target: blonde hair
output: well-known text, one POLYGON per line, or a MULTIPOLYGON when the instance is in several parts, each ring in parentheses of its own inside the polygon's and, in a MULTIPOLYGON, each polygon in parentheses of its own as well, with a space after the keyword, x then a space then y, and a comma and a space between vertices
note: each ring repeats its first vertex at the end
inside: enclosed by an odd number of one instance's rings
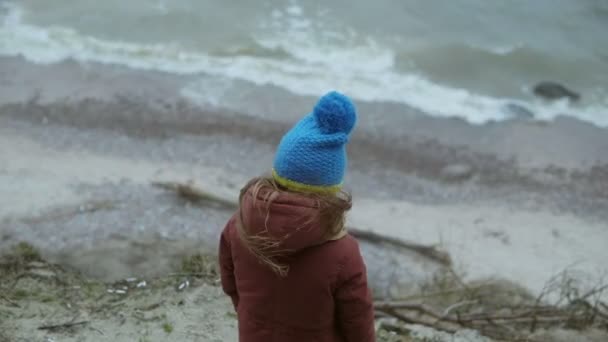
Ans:
POLYGON ((341 190, 336 193, 323 193, 301 192, 288 189, 281 186, 271 177, 259 177, 250 180, 240 192, 239 201, 239 214, 237 222, 237 229, 241 240, 248 249, 264 264, 271 268, 273 272, 283 277, 287 276, 289 269, 289 265, 280 262, 279 258, 290 251, 284 249, 280 249, 282 242, 295 232, 315 221, 321 222, 324 233, 321 243, 338 235, 345 230, 345 213, 352 208, 352 198, 350 194, 341 190), (252 235, 251 227, 246 227, 243 218, 243 209, 245 196, 249 193, 253 197, 254 207, 261 211, 265 210, 265 222, 269 222, 270 214, 270 207, 279 195, 283 193, 290 193, 310 199, 313 204, 313 209, 317 214, 312 216, 305 222, 286 235, 281 237, 270 236, 267 227, 260 233, 252 235), (260 203, 265 204, 265 206, 258 205, 260 203))

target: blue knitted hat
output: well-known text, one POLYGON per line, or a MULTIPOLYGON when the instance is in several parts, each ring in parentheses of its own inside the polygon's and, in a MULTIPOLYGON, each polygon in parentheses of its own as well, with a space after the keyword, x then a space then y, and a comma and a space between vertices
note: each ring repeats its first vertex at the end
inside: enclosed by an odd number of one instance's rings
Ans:
POLYGON ((338 192, 342 185, 347 163, 346 151, 345 146, 356 123, 356 108, 349 98, 342 94, 333 91, 320 98, 313 111, 300 120, 282 139, 277 150, 274 163, 273 177, 279 184, 291 190, 309 192, 338 192))

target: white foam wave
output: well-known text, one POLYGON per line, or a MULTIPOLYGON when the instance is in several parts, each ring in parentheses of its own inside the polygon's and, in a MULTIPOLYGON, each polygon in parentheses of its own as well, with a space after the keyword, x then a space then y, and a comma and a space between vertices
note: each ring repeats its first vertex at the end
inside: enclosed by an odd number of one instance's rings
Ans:
MULTIPOLYGON (((293 58, 285 59, 257 56, 212 56, 201 52, 187 51, 175 45, 159 44, 140 44, 128 42, 104 40, 82 34, 70 28, 58 27, 41 27, 23 22, 22 10, 14 4, 8 5, 8 13, 0 27, 0 55, 21 55, 31 61, 39 63, 54 63, 70 58, 81 61, 90 61, 125 65, 133 68, 148 69, 187 74, 200 73, 248 81, 257 84, 270 84, 285 88, 297 94, 316 96, 330 89, 338 89, 357 99, 368 101, 388 101, 408 104, 432 115, 462 117, 473 123, 483 123, 489 120, 501 120, 506 117, 502 110, 508 100, 494 98, 436 84, 419 75, 398 73, 394 68, 394 52, 370 39, 360 39, 354 43, 356 36, 348 30, 318 29, 312 21, 306 19, 303 9, 293 2, 289 7, 272 15, 275 21, 271 24, 280 28, 272 33, 257 37, 258 43, 269 48, 280 48, 288 52, 293 58)), ((608 126, 608 115, 600 115, 606 112, 606 107, 571 108, 564 104, 549 106, 539 103, 528 103, 527 106, 543 119, 552 119, 556 114, 569 113, 602 126, 608 126)), ((192 96, 196 89, 189 89, 188 94, 192 96)))
POLYGON ((508 55, 524 47, 523 43, 518 44, 510 45, 495 45, 491 46, 478 44, 469 44, 470 47, 474 49, 478 49, 497 55, 503 56, 508 55))

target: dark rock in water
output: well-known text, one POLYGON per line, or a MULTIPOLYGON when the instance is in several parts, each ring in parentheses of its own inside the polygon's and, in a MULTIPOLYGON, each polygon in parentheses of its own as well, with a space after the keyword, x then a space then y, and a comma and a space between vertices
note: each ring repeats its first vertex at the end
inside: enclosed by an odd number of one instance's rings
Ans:
POLYGON ((540 97, 551 100, 555 100, 563 98, 567 98, 572 101, 578 101, 581 96, 577 93, 556 82, 544 81, 546 82, 541 82, 534 87, 533 90, 534 94, 540 97))
POLYGON ((473 175, 474 171, 473 167, 469 165, 465 164, 450 164, 442 169, 440 173, 441 177, 445 180, 450 181, 463 181, 469 179, 473 175))
POLYGON ((521 119, 533 119, 535 116, 533 112, 527 108, 525 106, 513 103, 509 103, 504 106, 504 110, 506 113, 510 118, 521 119))

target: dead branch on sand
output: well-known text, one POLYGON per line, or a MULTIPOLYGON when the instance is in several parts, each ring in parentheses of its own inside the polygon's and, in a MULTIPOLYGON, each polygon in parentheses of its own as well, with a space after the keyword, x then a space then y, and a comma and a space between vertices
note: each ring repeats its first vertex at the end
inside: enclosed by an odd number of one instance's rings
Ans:
POLYGON ((68 322, 59 324, 49 325, 45 325, 38 327, 38 330, 54 330, 71 328, 76 326, 88 324, 90 322, 88 321, 71 321, 73 322, 68 322))
MULTIPOLYGON (((606 304, 596 299, 593 303, 589 301, 588 293, 577 297, 569 298, 564 305, 542 305, 537 302, 533 304, 523 304, 514 306, 504 305, 494 309, 483 308, 483 298, 475 298, 453 304, 442 310, 419 301, 377 301, 374 306, 378 316, 388 316, 403 324, 417 324, 426 326, 445 332, 452 333, 464 329, 473 329, 488 337, 501 340, 530 340, 529 336, 538 329, 545 329, 558 327, 581 330, 592 327, 608 330, 608 317, 601 308, 606 308, 606 304)), ((606 285, 596 287, 592 292, 598 294, 607 289, 606 285)), ((469 294, 474 297, 474 293, 469 294)))
POLYGON ((349 233, 358 239, 371 243, 378 244, 383 244, 399 248, 410 250, 435 261, 445 266, 450 266, 452 263, 451 259, 448 253, 440 250, 433 246, 417 244, 392 237, 379 234, 373 232, 350 227, 348 228, 349 233))
MULTIPOLYGON (((405 241, 400 239, 383 235, 369 231, 348 227, 349 233, 358 239, 374 244, 382 244, 401 249, 409 250, 426 257, 445 266, 450 266, 452 262, 448 253, 440 250, 433 246, 423 245, 405 241)), ((229 210, 238 210, 238 203, 232 200, 227 199, 202 189, 191 182, 184 183, 176 182, 152 182, 152 185, 161 188, 172 191, 182 198, 190 202, 201 204, 207 203, 218 205, 229 210)))
POLYGON ((227 208, 225 209, 235 210, 238 208, 238 204, 232 200, 226 199, 197 187, 193 182, 184 183, 176 182, 152 182, 152 185, 161 188, 175 192, 179 196, 187 201, 196 203, 203 202, 209 202, 227 208))

